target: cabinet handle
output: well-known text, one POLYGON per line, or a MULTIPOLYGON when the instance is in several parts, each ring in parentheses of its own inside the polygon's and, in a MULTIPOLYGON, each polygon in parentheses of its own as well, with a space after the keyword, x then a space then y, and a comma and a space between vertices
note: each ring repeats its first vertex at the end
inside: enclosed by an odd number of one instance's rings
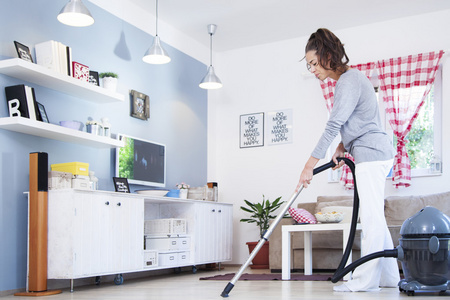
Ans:
POLYGON ((220 213, 223 211, 219 210, 217 211, 220 213))
POLYGON ((105 201, 105 205, 109 205, 110 204, 108 200, 106 203, 105 201))
POLYGON ((212 212, 215 212, 215 209, 212 209, 212 212))
POLYGON ((118 201, 117 206, 119 206, 120 208, 121 204, 120 201, 119 203, 118 201))

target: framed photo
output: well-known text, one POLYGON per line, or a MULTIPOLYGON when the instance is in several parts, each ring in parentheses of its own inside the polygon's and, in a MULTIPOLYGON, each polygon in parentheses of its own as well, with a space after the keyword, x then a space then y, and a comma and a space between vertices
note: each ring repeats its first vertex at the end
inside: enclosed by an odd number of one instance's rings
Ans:
POLYGON ((257 147, 264 146, 264 113, 256 113, 252 114, 240 115, 240 148, 257 147))
POLYGON ((130 90, 131 102, 131 116, 139 119, 146 120, 150 117, 149 108, 150 110, 149 96, 134 90, 130 90))
POLYGON ((40 116, 40 118, 42 121, 43 122, 50 123, 45 109, 44 105, 40 104, 42 103, 37 102, 38 111, 40 116))
POLYGON ((89 83, 94 85, 99 86, 99 74, 98 72, 89 70, 89 83))
POLYGON ((15 46, 18 54, 18 57, 24 60, 34 63, 31 54, 30 49, 26 46, 16 41, 14 41, 15 46))
POLYGON ((117 177, 113 177, 113 178, 115 189, 116 192, 129 193, 130 193, 129 186, 127 178, 117 177))

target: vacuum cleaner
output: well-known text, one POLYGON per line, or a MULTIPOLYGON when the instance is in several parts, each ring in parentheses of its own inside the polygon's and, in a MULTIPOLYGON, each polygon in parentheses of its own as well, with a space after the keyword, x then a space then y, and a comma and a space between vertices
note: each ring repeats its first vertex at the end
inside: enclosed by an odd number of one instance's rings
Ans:
MULTIPOLYGON (((353 210, 349 238, 343 256, 339 265, 331 279, 334 284, 344 276, 360 265, 372 259, 384 257, 395 257, 401 262, 405 278, 398 283, 399 290, 410 296, 419 290, 444 292, 450 289, 450 218, 434 207, 427 206, 411 217, 404 221, 400 231, 402 237, 399 241, 399 245, 396 249, 385 250, 367 255, 346 266, 354 241, 358 217, 359 203, 354 163, 349 158, 337 158, 338 162, 343 160, 352 172, 354 180, 354 193, 353 210)), ((239 278, 263 245, 268 239, 289 208, 303 189, 303 184, 292 196, 263 236, 246 261, 221 293, 221 297, 228 297, 230 292, 239 278)), ((328 163, 313 170, 313 176, 335 165, 334 161, 328 163)))

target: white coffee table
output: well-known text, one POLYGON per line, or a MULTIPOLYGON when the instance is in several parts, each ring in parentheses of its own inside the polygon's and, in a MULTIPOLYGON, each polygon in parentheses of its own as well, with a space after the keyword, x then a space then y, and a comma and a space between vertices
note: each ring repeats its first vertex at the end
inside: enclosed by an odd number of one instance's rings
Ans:
MULTIPOLYGON (((317 231, 343 231, 343 253, 345 250, 350 231, 350 223, 321 223, 319 224, 286 225, 282 225, 282 280, 290 280, 291 276, 291 232, 304 232, 304 275, 312 275, 312 232, 317 231)), ((361 231, 361 225, 359 222, 356 229, 361 231)), ((352 262, 352 256, 350 252, 348 262, 352 262)), ((350 276, 350 273, 343 278, 347 280, 350 276)))

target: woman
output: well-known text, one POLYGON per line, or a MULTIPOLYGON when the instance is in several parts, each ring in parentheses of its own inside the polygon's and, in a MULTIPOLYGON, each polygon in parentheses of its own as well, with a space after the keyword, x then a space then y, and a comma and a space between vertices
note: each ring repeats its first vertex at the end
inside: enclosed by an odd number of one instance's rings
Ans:
MULTIPOLYGON (((334 105, 324 131, 321 137, 307 162, 301 174, 298 187, 302 186, 307 187, 313 178, 313 169, 319 160, 325 158, 326 151, 339 132, 341 136, 341 141, 332 157, 333 161, 337 164, 335 169, 343 165, 343 160, 338 164, 337 157, 343 157, 345 152, 349 152, 355 160, 355 172, 360 202, 360 217, 362 229, 362 239, 361 252, 363 256, 371 253, 393 248, 392 238, 388 230, 384 214, 384 192, 386 177, 392 165, 395 152, 390 138, 382 129, 376 97, 373 86, 365 75, 356 69, 352 69, 347 65, 349 60, 345 52, 343 44, 332 32, 326 29, 319 29, 309 37, 305 50, 305 56, 308 70, 314 74, 318 79, 323 80, 329 77, 337 81, 334 93, 334 105)), ((356 269, 351 280, 339 286, 334 286, 334 291, 367 291, 378 290, 380 286, 385 287, 396 287, 400 279, 397 263, 394 258, 383 258, 369 261, 356 269)))

